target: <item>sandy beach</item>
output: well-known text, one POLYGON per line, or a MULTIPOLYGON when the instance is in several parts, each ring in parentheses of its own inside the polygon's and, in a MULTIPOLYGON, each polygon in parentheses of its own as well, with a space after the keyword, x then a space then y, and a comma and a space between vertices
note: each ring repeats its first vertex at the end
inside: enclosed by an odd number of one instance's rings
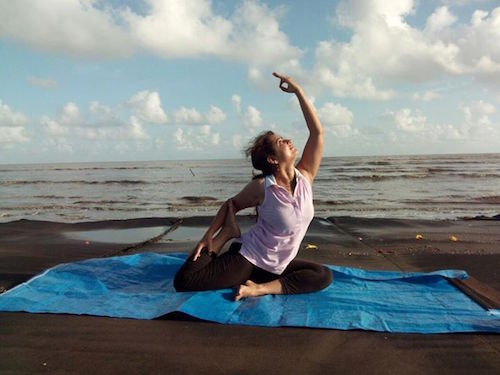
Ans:
MULTIPOLYGON (((419 335, 295 328, 273 328, 230 326, 200 321, 180 314, 173 314, 153 321, 50 314, 0 313, 0 372, 10 374, 47 372, 54 373, 253 373, 257 372, 288 373, 348 372, 379 373, 497 373, 500 368, 500 336, 492 334, 455 334, 419 335)), ((383 270, 428 271, 447 268, 463 269, 470 273, 472 284, 460 286, 484 303, 498 307, 500 284, 500 226, 498 220, 449 220, 445 221, 386 219, 365 219, 349 217, 331 217, 327 219, 315 218, 303 242, 299 256, 324 263, 383 270), (306 250, 306 244, 316 244, 316 250, 306 250)), ((211 220, 211 217, 159 218, 76 223, 72 224, 23 220, 0 224, 0 288, 9 289, 55 264, 91 258, 146 252, 163 253, 185 251, 192 248, 211 220)), ((255 217, 238 215, 238 223, 243 231, 254 223, 255 217)))

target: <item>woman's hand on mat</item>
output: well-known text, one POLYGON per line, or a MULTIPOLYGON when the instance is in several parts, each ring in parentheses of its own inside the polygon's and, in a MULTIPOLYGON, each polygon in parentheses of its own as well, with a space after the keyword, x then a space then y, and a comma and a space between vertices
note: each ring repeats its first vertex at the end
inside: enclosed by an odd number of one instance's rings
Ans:
POLYGON ((289 93, 296 93, 301 90, 300 86, 296 83, 294 81, 291 77, 286 76, 273 72, 274 76, 280 79, 280 83, 279 86, 282 91, 289 93))
POLYGON ((210 235, 205 234, 193 251, 193 261, 196 261, 200 255, 202 250, 207 247, 208 252, 211 253, 213 245, 212 236, 210 235))

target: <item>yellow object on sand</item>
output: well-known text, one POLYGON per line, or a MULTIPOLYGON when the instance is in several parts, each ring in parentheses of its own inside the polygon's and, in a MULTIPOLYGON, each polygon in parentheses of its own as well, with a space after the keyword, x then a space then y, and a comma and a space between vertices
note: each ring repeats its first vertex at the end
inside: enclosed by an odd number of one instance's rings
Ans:
POLYGON ((421 234, 417 234, 415 237, 416 240, 422 240, 423 239, 423 235, 421 234))
POLYGON ((316 250, 319 248, 316 245, 307 243, 305 249, 308 250, 316 250))
POLYGON ((456 236, 452 235, 449 237, 449 240, 453 242, 457 242, 458 240, 458 238, 456 236))

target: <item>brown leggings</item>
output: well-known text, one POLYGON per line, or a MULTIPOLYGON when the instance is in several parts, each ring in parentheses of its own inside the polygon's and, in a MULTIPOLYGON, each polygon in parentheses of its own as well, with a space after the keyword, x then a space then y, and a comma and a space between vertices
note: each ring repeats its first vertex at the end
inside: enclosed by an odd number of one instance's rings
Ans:
POLYGON ((221 255, 209 254, 207 250, 203 249, 199 258, 194 262, 191 255, 176 274, 174 281, 174 288, 180 292, 209 290, 230 288, 238 286, 249 280, 259 283, 264 283, 278 279, 282 286, 283 294, 294 294, 314 292, 326 288, 332 281, 333 276, 330 269, 322 265, 299 259, 294 259, 287 267, 281 275, 273 274, 254 265, 240 254, 241 243, 233 242, 228 251, 221 255))

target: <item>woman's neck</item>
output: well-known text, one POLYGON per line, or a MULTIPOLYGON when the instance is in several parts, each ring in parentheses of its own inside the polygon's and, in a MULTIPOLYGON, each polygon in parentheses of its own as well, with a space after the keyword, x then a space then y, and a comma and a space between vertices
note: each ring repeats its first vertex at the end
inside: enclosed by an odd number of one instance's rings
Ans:
POLYGON ((274 174, 275 179, 277 184, 284 187, 292 193, 293 193, 295 186, 295 167, 292 165, 291 167, 283 168, 278 169, 274 174))

